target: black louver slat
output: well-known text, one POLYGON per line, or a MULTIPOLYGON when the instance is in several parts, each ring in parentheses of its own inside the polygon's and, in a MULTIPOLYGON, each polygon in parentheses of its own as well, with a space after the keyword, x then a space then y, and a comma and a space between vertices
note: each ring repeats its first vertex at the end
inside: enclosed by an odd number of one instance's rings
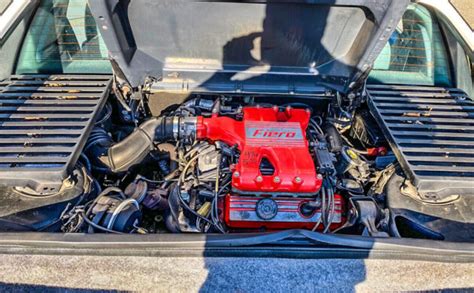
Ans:
POLYGON ((0 82, 0 184, 15 186, 29 187, 37 191, 50 193, 60 188, 64 180, 75 165, 96 118, 105 103, 110 87, 111 77, 106 75, 16 75, 0 82))
POLYGON ((434 194, 440 190, 445 196, 456 194, 474 194, 474 104, 463 91, 458 89, 430 87, 377 85, 368 85, 369 105, 371 110, 388 139, 404 171, 421 193, 434 194))

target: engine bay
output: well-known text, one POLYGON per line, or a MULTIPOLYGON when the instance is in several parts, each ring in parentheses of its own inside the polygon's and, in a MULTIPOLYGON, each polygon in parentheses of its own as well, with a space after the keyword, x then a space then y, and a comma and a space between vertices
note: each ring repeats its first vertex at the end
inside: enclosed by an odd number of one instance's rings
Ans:
MULTIPOLYGON (((38 107, 39 103, 61 103, 63 110, 74 109, 67 114, 39 112, 34 115, 49 118, 36 121, 24 120, 14 121, 13 132, 20 126, 25 135, 15 132, 17 145, 2 149, 0 213, 1 232, 34 231, 72 233, 152 234, 157 233, 213 233, 217 234, 267 232, 297 229, 321 232, 378 237, 401 237, 463 241, 471 237, 469 226, 470 197, 461 193, 460 184, 448 186, 438 192, 421 193, 409 174, 383 130, 368 102, 370 92, 363 89, 345 95, 334 90, 323 91, 316 95, 274 95, 193 93, 185 96, 165 91, 153 91, 151 85, 136 93, 115 76, 88 76, 86 81, 81 76, 57 76, 52 80, 36 81, 47 85, 40 94, 33 85, 25 107, 38 107), (77 83, 87 84, 89 91, 77 91, 75 98, 63 98, 77 88, 77 83), (6 154, 18 150, 18 155, 6 154)), ((10 87, 13 96, 15 86, 31 83, 35 76, 28 76, 21 79, 12 79, 10 87)))
POLYGON ((180 104, 172 104, 158 112, 146 102, 158 97, 151 95, 134 106, 123 94, 124 89, 118 87, 92 130, 78 163, 85 177, 91 180, 87 200, 63 213, 61 231, 66 232, 152 233, 174 232, 219 233, 262 232, 297 228, 328 233, 339 232, 372 235, 389 235, 389 217, 378 191, 386 173, 393 174, 395 159, 389 152, 386 142, 375 145, 367 135, 373 135, 374 129, 365 129, 360 125, 354 126, 355 98, 348 99, 333 92, 317 99, 262 96, 191 95, 180 104), (128 108, 122 107, 126 100, 128 108))

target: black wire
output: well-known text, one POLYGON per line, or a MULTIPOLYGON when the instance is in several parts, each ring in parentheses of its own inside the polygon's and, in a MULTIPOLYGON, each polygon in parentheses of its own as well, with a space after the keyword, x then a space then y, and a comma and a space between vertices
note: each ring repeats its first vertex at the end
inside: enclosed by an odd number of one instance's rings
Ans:
POLYGON ((216 173, 216 184, 215 189, 217 190, 214 190, 215 194, 214 199, 211 204, 211 217, 215 227, 222 233, 226 233, 222 227, 220 220, 218 216, 218 202, 219 188, 218 184, 221 179, 220 176, 221 175, 220 170, 220 166, 222 162, 222 156, 220 153, 218 156, 218 161, 216 173))
MULTIPOLYGON (((92 201, 85 204, 86 210, 85 208, 85 213, 83 216, 84 220, 91 226, 95 228, 103 230, 105 229, 110 230, 94 223, 90 221, 88 217, 90 216, 95 205, 101 197, 109 195, 112 192, 117 192, 124 200, 126 197, 122 190, 116 187, 109 187, 104 190, 92 201), (102 228, 97 228, 100 227, 102 228)), ((120 233, 120 232, 115 231, 115 232, 120 233)))
POLYGON ((214 224, 209 219, 199 214, 195 211, 186 203, 182 197, 181 193, 180 188, 179 186, 176 186, 178 198, 180 202, 181 205, 188 211, 195 216, 202 219, 203 220, 210 224, 214 224))
MULTIPOLYGON (((198 218, 214 226, 219 230, 221 230, 220 228, 211 217, 211 219, 201 215, 198 213, 188 205, 182 197, 181 190, 181 184, 183 183, 181 180, 182 176, 184 179, 184 176, 180 175, 176 186, 176 190, 178 197, 178 199, 183 208, 185 209, 193 215, 198 218)), ((196 156, 200 156, 206 154, 204 153, 200 153, 196 150, 196 156)), ((214 208, 211 201, 211 212, 214 208)), ((188 163, 195 158, 193 157, 189 159, 188 163)), ((201 146, 196 146, 192 148, 201 148, 201 146)), ((187 172, 187 170, 183 170, 183 172, 187 172)))
POLYGON ((126 234, 121 232, 120 232, 103 227, 94 223, 90 220, 88 219, 87 215, 83 214, 85 213, 81 211, 79 214, 80 214, 85 222, 91 226, 95 228, 103 231, 106 232, 117 234, 126 234))
POLYGON ((90 161, 87 156, 83 153, 81 153, 80 156, 81 161, 82 161, 86 168, 89 173, 92 171, 92 167, 90 161))

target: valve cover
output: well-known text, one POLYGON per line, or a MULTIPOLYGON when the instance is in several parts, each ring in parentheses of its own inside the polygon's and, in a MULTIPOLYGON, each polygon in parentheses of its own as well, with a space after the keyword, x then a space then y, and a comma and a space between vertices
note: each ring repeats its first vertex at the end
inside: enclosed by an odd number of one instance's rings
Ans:
POLYGON ((306 135, 306 129, 309 123, 311 112, 307 110, 288 107, 283 110, 278 107, 267 108, 257 107, 245 107, 243 111, 243 119, 240 121, 227 117, 214 116, 209 118, 198 117, 196 128, 197 139, 208 139, 214 141, 222 141, 232 146, 236 145, 240 151, 240 157, 233 170, 232 185, 234 192, 242 194, 292 194, 315 195, 319 190, 323 180, 317 176, 314 162, 309 150, 306 135))

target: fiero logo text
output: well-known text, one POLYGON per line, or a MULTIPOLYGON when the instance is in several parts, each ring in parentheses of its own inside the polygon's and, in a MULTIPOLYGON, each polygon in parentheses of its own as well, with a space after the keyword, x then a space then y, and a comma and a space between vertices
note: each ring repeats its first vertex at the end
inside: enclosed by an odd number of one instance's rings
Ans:
POLYGON ((276 131, 271 131, 264 129, 255 129, 250 137, 255 138, 295 138, 297 134, 295 131, 280 130, 276 131))

